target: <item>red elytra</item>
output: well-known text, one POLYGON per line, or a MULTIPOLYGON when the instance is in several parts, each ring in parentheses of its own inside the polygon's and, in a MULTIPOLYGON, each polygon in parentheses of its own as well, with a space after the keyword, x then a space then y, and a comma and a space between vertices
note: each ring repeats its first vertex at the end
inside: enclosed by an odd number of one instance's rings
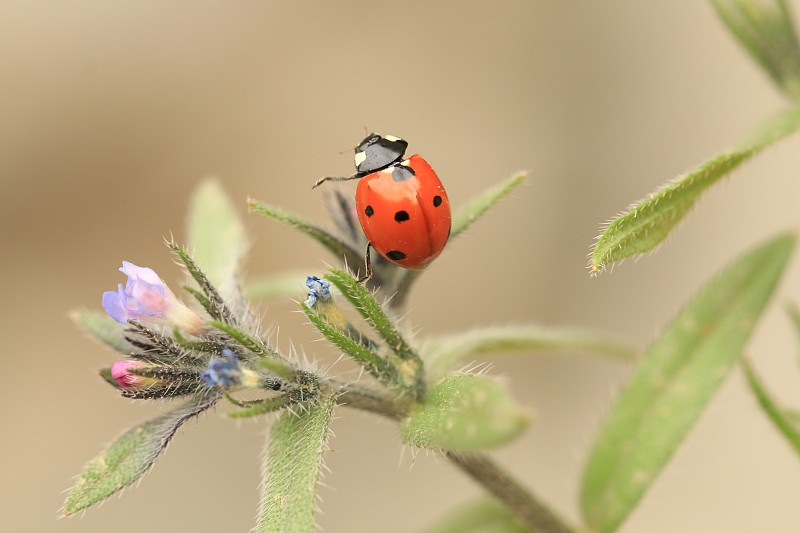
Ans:
POLYGON ((445 189, 435 172, 425 160, 417 154, 408 159, 367 175, 360 179, 356 193, 356 206, 359 220, 368 240, 376 251, 387 260, 402 267, 412 269, 423 269, 442 252, 450 235, 451 223, 451 208, 445 189))

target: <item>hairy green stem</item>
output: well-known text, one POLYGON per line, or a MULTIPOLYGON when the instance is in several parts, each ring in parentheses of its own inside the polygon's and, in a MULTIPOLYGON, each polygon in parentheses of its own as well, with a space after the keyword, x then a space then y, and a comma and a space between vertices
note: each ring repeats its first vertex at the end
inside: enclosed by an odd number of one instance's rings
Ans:
POLYGON ((479 483, 490 493, 508 508, 520 521, 533 530, 542 533, 574 533, 574 529, 568 525, 547 506, 540 501, 508 473, 487 456, 483 454, 469 454, 447 451, 446 457, 479 483))
MULTIPOLYGON (((445 456, 477 482, 509 509, 520 522, 538 533, 575 533, 574 529, 490 458, 484 454, 464 453, 446 451, 445 456)), ((381 415, 399 421, 408 413, 408 406, 396 402, 378 393, 364 389, 356 389, 347 386, 339 400, 351 407, 381 415)))

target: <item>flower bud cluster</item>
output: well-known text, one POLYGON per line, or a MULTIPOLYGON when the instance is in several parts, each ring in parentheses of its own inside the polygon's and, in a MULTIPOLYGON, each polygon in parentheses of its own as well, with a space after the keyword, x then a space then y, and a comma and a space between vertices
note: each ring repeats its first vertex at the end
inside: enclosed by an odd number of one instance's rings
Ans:
POLYGON ((263 377, 257 372, 242 366, 236 353, 226 346, 224 338, 207 325, 203 317, 179 300, 154 270, 123 261, 121 270, 128 278, 125 285, 120 284, 116 290, 103 293, 102 304, 109 316, 119 323, 131 325, 132 329, 126 330, 126 340, 141 351, 130 353, 128 358, 114 362, 104 374, 109 381, 120 389, 124 396, 135 398, 157 398, 192 393, 207 388, 230 388, 236 386, 258 386, 263 377))

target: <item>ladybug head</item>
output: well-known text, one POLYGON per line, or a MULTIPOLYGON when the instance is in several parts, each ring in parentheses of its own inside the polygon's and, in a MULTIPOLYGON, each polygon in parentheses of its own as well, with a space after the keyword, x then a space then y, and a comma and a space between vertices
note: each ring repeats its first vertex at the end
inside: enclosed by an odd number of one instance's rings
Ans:
POLYGON ((405 153, 408 143, 404 140, 390 135, 384 136, 374 133, 370 133, 355 149, 355 155, 354 159, 357 172, 360 174, 367 174, 387 167, 392 164, 401 160, 405 153))

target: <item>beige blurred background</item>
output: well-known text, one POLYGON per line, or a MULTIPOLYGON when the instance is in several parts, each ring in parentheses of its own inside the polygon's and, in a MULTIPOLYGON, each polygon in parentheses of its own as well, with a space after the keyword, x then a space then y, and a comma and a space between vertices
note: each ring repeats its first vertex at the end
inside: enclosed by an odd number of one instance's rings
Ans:
MULTIPOLYGON (((181 278, 161 240, 172 232, 181 240, 187 195, 203 176, 216 175, 241 206, 248 194, 322 220, 323 196, 309 187, 321 175, 351 171, 351 149, 367 129, 403 136, 436 167, 455 206, 518 169, 530 169, 530 182, 450 247, 422 278, 411 299, 409 319, 424 336, 492 323, 533 323, 588 326, 616 333, 643 347, 705 280, 748 246, 798 223, 800 140, 793 138, 758 158, 708 194, 699 208, 659 252, 590 280, 585 258, 600 223, 665 181, 740 138, 783 103, 770 83, 729 37, 706 2, 635 1, 595 2, 215 2, 2 2, 0 20, 0 242, 2 249, 0 324, 4 338, 0 459, 0 530, 11 532, 247 531, 254 523, 260 454, 267 420, 233 422, 220 409, 185 427, 145 481, 78 518, 56 520, 72 475, 125 427, 164 410, 165 404, 132 403, 120 398, 94 374, 115 356, 79 333, 65 316, 74 307, 100 308, 100 295, 124 279, 117 270, 122 259, 153 268, 173 284, 181 278)), ((760 413, 737 368, 622 532, 791 532, 800 524, 800 462, 760 413)), ((337 413, 319 524, 329 532, 415 531, 481 491, 445 461, 422 453, 413 465, 390 423, 342 408, 337 413)), ((603 413, 630 369, 610 360, 563 356, 495 359, 492 373, 509 376, 513 393, 536 413, 536 424, 524 438, 494 455, 567 517, 578 520, 577 494, 581 465, 603 413)), ((800 271, 796 259, 748 350, 768 385, 784 402, 800 407, 796 341, 779 303, 800 296, 800 271)), ((319 273, 330 258, 315 244, 265 219, 246 217, 254 248, 246 270, 253 275, 299 267, 319 273)), ((282 349, 292 341, 309 355, 329 359, 333 354, 305 328, 291 301, 265 305, 265 322, 280 325, 282 349)))

